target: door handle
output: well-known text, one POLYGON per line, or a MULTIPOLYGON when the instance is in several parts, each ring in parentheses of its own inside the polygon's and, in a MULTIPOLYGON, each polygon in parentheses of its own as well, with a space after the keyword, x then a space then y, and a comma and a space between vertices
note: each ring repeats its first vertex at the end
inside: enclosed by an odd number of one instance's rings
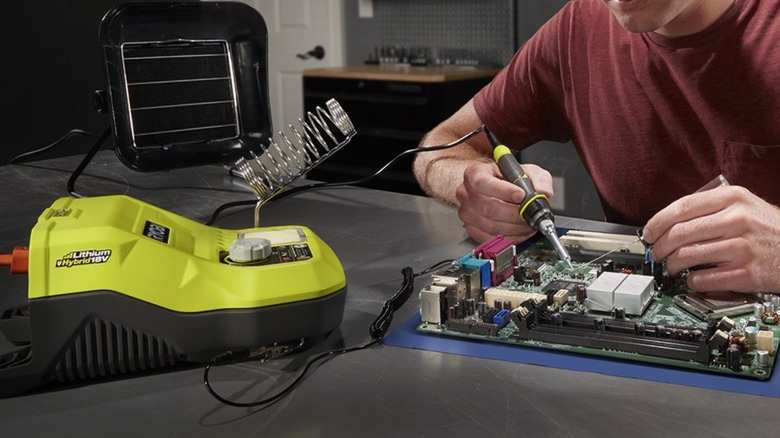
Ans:
POLYGON ((297 54, 296 56, 301 59, 304 60, 314 57, 312 58, 319 60, 323 59, 325 55, 325 51, 323 47, 317 44, 313 49, 309 51, 304 54, 297 54))

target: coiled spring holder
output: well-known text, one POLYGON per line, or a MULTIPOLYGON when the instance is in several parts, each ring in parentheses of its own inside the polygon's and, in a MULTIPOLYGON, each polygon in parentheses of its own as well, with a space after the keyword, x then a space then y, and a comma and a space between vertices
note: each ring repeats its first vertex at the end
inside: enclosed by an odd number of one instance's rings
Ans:
POLYGON ((289 184, 315 167, 346 145, 356 133, 355 127, 339 103, 333 98, 326 102, 327 111, 317 106, 314 112, 307 112, 305 121, 299 117, 299 128, 289 124, 290 135, 279 130, 280 142, 270 138, 268 147, 263 146, 263 153, 259 156, 253 153, 250 159, 240 158, 235 164, 236 170, 250 186, 258 198, 255 210, 255 226, 259 227, 259 211, 262 206, 285 188, 289 184))

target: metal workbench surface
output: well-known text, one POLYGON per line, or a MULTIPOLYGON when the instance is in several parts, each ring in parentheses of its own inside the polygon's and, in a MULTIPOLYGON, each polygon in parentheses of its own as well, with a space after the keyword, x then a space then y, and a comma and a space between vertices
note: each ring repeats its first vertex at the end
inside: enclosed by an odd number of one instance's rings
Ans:
MULTIPOLYGON (((501 361, 382 345, 332 358, 318 365, 296 390, 273 405, 256 409, 233 408, 217 402, 202 386, 202 366, 182 367, 162 372, 102 380, 80 385, 58 386, 20 396, 0 399, 0 435, 11 437, 165 436, 384 437, 411 436, 552 436, 556 437, 623 436, 680 436, 701 437, 762 436, 777 432, 780 400, 756 396, 501 361)), ((216 368, 212 374, 215 386, 225 395, 245 402, 269 395, 290 381, 308 359, 327 349, 360 344, 369 340, 368 329, 386 299, 398 290, 404 265, 419 271, 439 261, 463 256, 475 246, 466 236, 453 208, 427 198, 350 187, 314 191, 272 202, 261 210, 262 225, 306 225, 332 247, 345 268, 349 290, 343 322, 324 342, 296 355, 263 363, 249 362, 216 368)), ((76 183, 76 191, 87 196, 126 194, 203 223, 218 206, 229 201, 252 199, 251 193, 218 165, 147 174, 127 170, 111 152, 100 152, 76 183)), ((0 167, 0 191, 3 203, 0 215, 0 251, 9 252, 15 245, 26 245, 38 215, 56 199, 66 195, 66 182, 81 157, 71 157, 0 167)), ((9 274, 1 272, 0 310, 26 302, 26 278, 9 274)), ((251 228, 254 209, 247 207, 228 211, 215 225, 224 228, 251 228)), ((416 293, 393 319, 396 327, 418 310, 416 293)), ((594 224, 570 219, 558 223, 573 229, 594 224)), ((419 289, 427 279, 422 277, 414 288, 419 289)))

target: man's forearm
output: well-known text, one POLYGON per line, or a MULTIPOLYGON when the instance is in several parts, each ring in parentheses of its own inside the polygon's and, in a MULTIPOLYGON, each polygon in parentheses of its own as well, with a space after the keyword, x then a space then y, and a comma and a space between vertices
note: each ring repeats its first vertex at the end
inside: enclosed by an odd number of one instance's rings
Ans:
MULTIPOLYGON (((456 205, 458 204, 455 194, 458 187, 463 181, 463 175, 466 168, 478 162, 490 162, 490 158, 466 144, 463 144, 452 148, 433 152, 422 152, 417 155, 413 167, 414 173, 421 187, 428 195, 443 201, 456 205)), ((437 136, 428 136, 422 141, 421 146, 434 146, 456 140, 437 136)))

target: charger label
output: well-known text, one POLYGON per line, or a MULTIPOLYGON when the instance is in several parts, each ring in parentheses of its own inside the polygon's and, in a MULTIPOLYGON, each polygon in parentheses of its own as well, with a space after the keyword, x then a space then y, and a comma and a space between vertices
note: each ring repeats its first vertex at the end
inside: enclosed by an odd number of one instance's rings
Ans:
POLYGON ((105 249, 101 250, 83 250, 71 252, 65 255, 60 259, 56 260, 55 267, 59 268, 63 267, 68 268, 76 266, 91 265, 106 263, 110 258, 113 252, 109 249, 105 249))
POLYGON ((168 244, 170 236, 170 228, 164 226, 147 220, 144 227, 143 234, 145 236, 163 243, 168 244))

